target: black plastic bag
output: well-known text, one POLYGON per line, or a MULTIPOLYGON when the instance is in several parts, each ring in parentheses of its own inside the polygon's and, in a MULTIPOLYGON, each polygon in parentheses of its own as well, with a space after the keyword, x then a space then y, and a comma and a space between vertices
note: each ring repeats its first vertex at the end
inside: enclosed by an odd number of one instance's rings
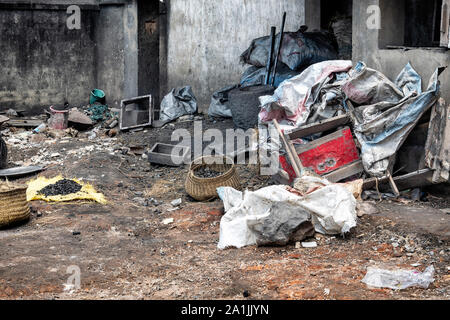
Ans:
MULTIPOLYGON (((296 32, 285 32, 283 38, 283 42, 279 57, 280 61, 287 65, 292 70, 299 70, 316 63, 328 60, 334 60, 338 59, 338 46, 335 37, 330 33, 326 31, 321 31, 305 32, 306 28, 303 27, 296 32)), ((271 42, 269 36, 254 39, 249 48, 241 54, 241 62, 249 64, 258 67, 265 67, 269 56, 271 42)), ((277 52, 277 45, 275 45, 275 52, 277 52)), ((277 34, 276 38, 279 38, 280 34, 277 34)), ((278 44, 278 39, 275 43, 278 44)))

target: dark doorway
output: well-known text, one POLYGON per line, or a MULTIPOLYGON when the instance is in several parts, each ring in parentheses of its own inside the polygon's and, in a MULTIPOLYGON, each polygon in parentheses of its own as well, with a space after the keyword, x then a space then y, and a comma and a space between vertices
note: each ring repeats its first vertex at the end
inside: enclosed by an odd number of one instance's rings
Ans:
POLYGON ((321 28, 332 32, 335 36, 339 46, 339 59, 352 60, 352 0, 321 0, 321 28))

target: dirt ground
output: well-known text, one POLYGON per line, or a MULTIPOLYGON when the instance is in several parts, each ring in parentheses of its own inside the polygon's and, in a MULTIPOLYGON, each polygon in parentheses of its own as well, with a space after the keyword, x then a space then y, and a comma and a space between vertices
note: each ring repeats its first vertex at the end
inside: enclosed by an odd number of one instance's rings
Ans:
MULTIPOLYGON (((26 163, 40 152, 43 160, 56 160, 40 175, 51 177, 61 174, 68 178, 80 178, 94 185, 109 200, 106 205, 83 201, 63 204, 32 201, 32 218, 27 223, 0 231, 0 299, 244 299, 243 292, 248 291, 250 299, 450 299, 450 263, 449 259, 450 215, 441 209, 450 208, 449 186, 439 186, 428 190, 427 202, 406 203, 387 201, 375 204, 381 213, 359 217, 357 228, 344 238, 316 235, 317 249, 296 248, 294 243, 281 247, 252 247, 222 250, 217 249, 220 221, 224 206, 220 200, 202 203, 195 201, 186 194, 184 188, 187 167, 175 168, 153 165, 127 148, 138 145, 149 149, 155 142, 168 142, 175 127, 192 128, 192 122, 183 122, 156 129, 123 134, 113 138, 99 136, 93 140, 88 140, 89 132, 80 134, 75 138, 57 139, 44 145, 45 134, 33 135, 29 145, 9 144, 10 165, 26 163), (432 264, 436 270, 435 280, 428 289, 414 288, 398 291, 387 289, 371 289, 361 282, 369 266, 423 270, 432 264), (67 271, 68 266, 79 266, 81 274, 81 290, 75 290, 65 285, 70 275, 67 271), (182 197, 182 206, 174 211, 171 201, 182 197), (174 223, 164 224, 163 219, 174 218, 174 223)), ((256 167, 240 165, 238 169, 244 188, 254 190, 269 184, 269 178, 259 176, 256 167)), ((215 123, 204 121, 205 127, 231 127, 230 121, 215 123)), ((25 177, 17 180, 24 183, 34 177, 25 177)))

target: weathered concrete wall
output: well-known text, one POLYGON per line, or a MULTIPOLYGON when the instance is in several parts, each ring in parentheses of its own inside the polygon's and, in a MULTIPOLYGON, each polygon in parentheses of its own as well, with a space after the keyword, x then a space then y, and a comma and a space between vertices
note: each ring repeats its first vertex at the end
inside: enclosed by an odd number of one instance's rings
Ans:
MULTIPOLYGON (((202 110, 206 110, 209 105, 212 93, 216 90, 231 84, 238 83, 242 74, 246 67, 240 64, 239 58, 241 53, 247 49, 252 39, 270 34, 270 26, 276 26, 279 32, 283 11, 288 12, 285 31, 296 31, 301 25, 305 24, 305 1, 318 6, 321 1, 303 0, 267 0, 263 2, 258 0, 170 0, 169 4, 168 23, 167 73, 168 79, 168 89, 179 86, 191 85, 202 110)), ((310 12, 308 19, 311 29, 320 27, 320 10, 313 10, 309 6, 310 12)))
POLYGON ((0 13, 0 62, 2 74, 0 78, 0 110, 15 108, 29 110, 33 109, 34 113, 42 112, 43 108, 53 104, 63 104, 65 100, 72 104, 82 104, 88 101, 89 91, 95 84, 95 27, 98 10, 81 10, 81 30, 69 30, 65 24, 69 15, 64 10, 58 9, 54 10, 2 9, 0 13))
POLYGON ((113 5, 109 6, 102 6, 99 16, 99 22, 96 32, 96 47, 97 73, 96 78, 97 80, 96 87, 105 91, 107 102, 110 106, 117 108, 120 106, 120 102, 123 98, 124 86, 125 63, 124 52, 124 36, 123 21, 123 6, 119 5, 113 5))
POLYGON ((139 1, 139 9, 137 0, 39 0, 35 1, 21 0, 7 2, 0 0, 0 63, 3 75, 0 79, 0 110, 11 108, 24 109, 30 113, 41 113, 43 109, 53 104, 61 104, 67 101, 72 105, 84 105, 88 103, 90 91, 94 88, 99 88, 105 91, 108 104, 112 107, 119 107, 122 99, 150 93, 157 97, 159 93, 158 82, 159 62, 158 33, 147 36, 145 24, 147 20, 158 15, 158 0, 139 1), (81 9, 81 30, 69 30, 65 24, 69 16, 66 12, 67 7, 75 2, 81 9))
MULTIPOLYGON (((380 45, 382 46, 386 45, 389 37, 382 37, 379 46, 380 34, 386 34, 382 31, 368 29, 366 22, 370 14, 366 13, 369 5, 379 5, 381 10, 381 27, 394 33, 397 31, 403 32, 403 26, 404 20, 400 15, 395 20, 390 9, 395 10, 395 8, 390 8, 394 2, 390 0, 359 0, 353 2, 353 59, 355 62, 360 60, 365 62, 370 67, 380 71, 393 80, 408 62, 410 62, 423 79, 423 86, 426 86, 430 77, 437 67, 444 66, 450 66, 450 50, 439 48, 405 50, 397 49, 392 50, 384 49, 380 49, 380 45)), ((450 102, 450 69, 448 69, 440 75, 441 87, 441 95, 446 101, 450 102)), ((394 36, 390 39, 398 41, 394 36)))

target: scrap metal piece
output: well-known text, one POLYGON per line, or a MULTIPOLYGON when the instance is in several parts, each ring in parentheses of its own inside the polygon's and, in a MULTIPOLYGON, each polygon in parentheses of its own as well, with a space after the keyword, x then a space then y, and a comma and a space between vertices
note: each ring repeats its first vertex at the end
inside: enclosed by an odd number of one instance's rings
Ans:
POLYGON ((0 170, 0 177, 9 178, 16 178, 39 172, 45 169, 41 166, 29 166, 25 167, 21 166, 22 167, 18 167, 0 170))
POLYGON ((124 130, 149 126, 152 124, 153 117, 152 114, 153 100, 151 95, 146 95, 120 101, 121 102, 120 117, 120 131, 124 130))
POLYGON ((272 26, 271 28, 271 32, 270 39, 271 44, 268 61, 267 62, 266 68, 265 85, 269 85, 271 69, 272 69, 272 63, 274 51, 275 41, 276 27, 272 26))
POLYGON ((283 40, 285 23, 286 19, 286 12, 284 12, 282 20, 280 35, 279 41, 278 44, 277 55, 276 53, 274 65, 272 73, 273 74, 272 79, 271 85, 274 86, 275 79, 278 62, 281 50, 283 40))

